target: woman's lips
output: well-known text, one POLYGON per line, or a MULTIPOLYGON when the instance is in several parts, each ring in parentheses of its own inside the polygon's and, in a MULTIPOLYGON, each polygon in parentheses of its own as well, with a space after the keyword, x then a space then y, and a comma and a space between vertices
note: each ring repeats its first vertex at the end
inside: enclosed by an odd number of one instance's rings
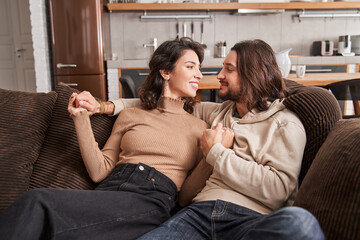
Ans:
POLYGON ((189 82, 192 87, 196 90, 198 89, 198 84, 200 83, 196 81, 193 81, 189 82))

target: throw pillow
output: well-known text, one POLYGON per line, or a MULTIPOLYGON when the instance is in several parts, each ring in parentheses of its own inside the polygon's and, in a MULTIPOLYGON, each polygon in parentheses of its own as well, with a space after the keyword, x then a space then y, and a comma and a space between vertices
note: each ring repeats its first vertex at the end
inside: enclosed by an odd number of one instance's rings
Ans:
POLYGON ((327 90, 319 87, 305 86, 290 80, 286 80, 285 83, 288 89, 289 95, 284 101, 284 105, 290 110, 297 114, 304 126, 306 133, 307 140, 304 152, 299 180, 299 185, 300 185, 319 149, 327 137, 328 134, 337 121, 341 118, 342 114, 338 103, 335 97, 327 90))
POLYGON ((45 93, 34 93, 15 91, 0 89, 0 174, 0 212, 8 207, 15 199, 28 190, 30 178, 33 169, 33 165, 38 157, 51 116, 52 109, 56 99, 57 94, 55 92, 45 93))
POLYGON ((360 235, 360 151, 360 147, 359 143, 360 137, 360 118, 356 119, 346 119, 338 121, 331 131, 315 158, 299 190, 294 204, 307 209, 315 215, 324 231, 326 239, 332 239, 336 240, 341 239, 358 239, 360 235))
MULTIPOLYGON (((72 118, 69 115, 67 108, 69 99, 72 92, 77 91, 65 85, 60 84, 55 87, 58 97, 54 107, 48 130, 38 160, 36 161, 30 183, 30 188, 57 188, 80 189, 92 189, 96 186, 89 177, 82 159, 78 144, 77 137, 72 118)), ((110 135, 115 118, 104 115, 94 115, 90 117, 95 139, 101 149, 110 135)))

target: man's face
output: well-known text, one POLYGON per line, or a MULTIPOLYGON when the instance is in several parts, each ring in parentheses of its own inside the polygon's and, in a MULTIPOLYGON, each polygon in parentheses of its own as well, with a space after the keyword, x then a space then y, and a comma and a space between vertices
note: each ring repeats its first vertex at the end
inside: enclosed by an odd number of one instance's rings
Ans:
POLYGON ((230 51, 230 52, 226 57, 224 61, 222 70, 220 72, 217 77, 218 80, 219 78, 220 84, 220 89, 218 93, 219 98, 223 100, 227 100, 238 101, 241 99, 241 94, 240 77, 237 71, 237 55, 235 51, 230 51))

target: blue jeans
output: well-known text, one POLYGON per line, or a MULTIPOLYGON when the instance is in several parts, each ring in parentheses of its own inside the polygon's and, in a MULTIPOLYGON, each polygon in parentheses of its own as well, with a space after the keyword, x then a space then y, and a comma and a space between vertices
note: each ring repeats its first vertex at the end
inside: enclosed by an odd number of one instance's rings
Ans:
POLYGON ((114 170, 95 190, 46 189, 36 189, 28 191, 6 210, 0 214, 0 239, 15 239, 97 239, 134 239, 155 228, 170 217, 170 210, 174 207, 177 196, 177 187, 170 179, 153 168, 140 163, 141 164, 120 164, 114 170))
POLYGON ((296 207, 288 207, 277 210, 267 215, 264 215, 244 207, 228 202, 219 200, 215 201, 210 201, 198 202, 190 205, 183 209, 177 214, 154 230, 142 236, 139 240, 177 239, 190 240, 210 239, 225 240, 229 239, 233 240, 238 239, 254 239, 259 240, 264 239, 269 240, 273 239, 276 240, 289 239, 293 240, 300 239, 304 240, 309 239, 313 240, 324 239, 323 233, 319 224, 313 215, 304 209, 296 207))

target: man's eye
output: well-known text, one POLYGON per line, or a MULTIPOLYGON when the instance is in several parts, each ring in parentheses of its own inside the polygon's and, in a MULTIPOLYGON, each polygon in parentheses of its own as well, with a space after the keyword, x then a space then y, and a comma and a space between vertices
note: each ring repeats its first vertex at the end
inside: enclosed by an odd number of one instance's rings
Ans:
POLYGON ((225 69, 229 72, 235 71, 232 69, 225 69))

